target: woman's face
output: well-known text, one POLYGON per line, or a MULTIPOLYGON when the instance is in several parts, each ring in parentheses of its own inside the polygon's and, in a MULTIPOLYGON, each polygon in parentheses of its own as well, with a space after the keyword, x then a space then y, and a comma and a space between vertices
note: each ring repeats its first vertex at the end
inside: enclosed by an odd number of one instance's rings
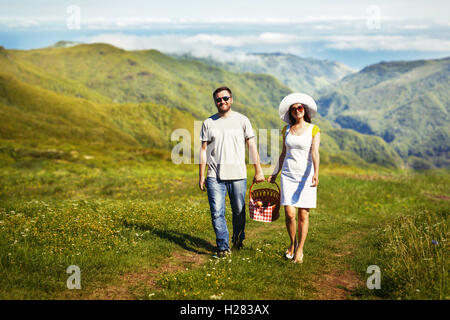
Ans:
POLYGON ((296 120, 301 118, 304 117, 305 113, 305 109, 303 105, 299 103, 295 103, 297 104, 293 104, 290 108, 290 112, 291 114, 296 120))

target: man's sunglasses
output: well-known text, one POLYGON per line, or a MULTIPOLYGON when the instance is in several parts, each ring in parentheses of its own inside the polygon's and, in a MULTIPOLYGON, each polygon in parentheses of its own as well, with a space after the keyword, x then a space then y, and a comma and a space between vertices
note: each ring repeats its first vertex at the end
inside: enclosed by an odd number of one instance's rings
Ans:
POLYGON ((215 99, 216 104, 217 103, 220 103, 222 99, 226 102, 232 97, 229 96, 222 96, 224 97, 219 97, 215 99))

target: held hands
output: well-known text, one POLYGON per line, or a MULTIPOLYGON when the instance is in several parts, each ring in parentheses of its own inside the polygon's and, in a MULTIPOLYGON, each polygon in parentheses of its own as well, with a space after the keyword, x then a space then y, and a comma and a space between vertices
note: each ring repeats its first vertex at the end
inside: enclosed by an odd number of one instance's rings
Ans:
POLYGON ((256 173, 253 180, 253 183, 259 183, 265 181, 265 179, 264 174, 260 173, 256 173))

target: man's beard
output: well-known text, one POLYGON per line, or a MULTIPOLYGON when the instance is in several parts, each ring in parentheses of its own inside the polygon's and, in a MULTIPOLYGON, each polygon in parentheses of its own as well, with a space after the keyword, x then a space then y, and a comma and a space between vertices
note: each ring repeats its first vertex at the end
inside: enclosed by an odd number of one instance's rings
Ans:
POLYGON ((218 106, 217 108, 219 113, 223 114, 230 110, 231 106, 232 105, 221 105, 223 106, 218 106))

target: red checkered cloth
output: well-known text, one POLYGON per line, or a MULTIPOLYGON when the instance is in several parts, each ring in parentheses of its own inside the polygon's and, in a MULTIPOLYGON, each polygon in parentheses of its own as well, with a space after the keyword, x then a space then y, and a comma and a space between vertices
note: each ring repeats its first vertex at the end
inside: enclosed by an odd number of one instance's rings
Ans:
POLYGON ((262 206, 260 207, 255 203, 257 202, 250 199, 249 202, 249 214, 251 219, 256 221, 267 222, 272 222, 272 215, 275 205, 266 206, 262 206))

